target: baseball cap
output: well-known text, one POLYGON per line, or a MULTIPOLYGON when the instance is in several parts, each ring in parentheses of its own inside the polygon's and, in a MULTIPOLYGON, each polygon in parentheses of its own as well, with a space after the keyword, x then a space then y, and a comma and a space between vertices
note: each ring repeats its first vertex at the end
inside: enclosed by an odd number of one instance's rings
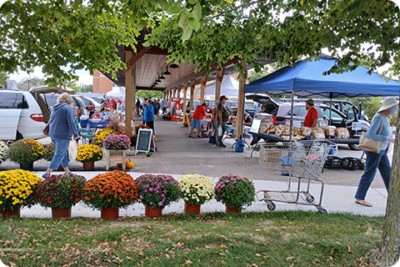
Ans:
POLYGON ((224 99, 228 100, 228 99, 225 95, 221 95, 223 96, 220 96, 220 101, 222 101, 224 99))
POLYGON ((310 99, 306 100, 305 102, 311 105, 314 105, 314 100, 310 99))

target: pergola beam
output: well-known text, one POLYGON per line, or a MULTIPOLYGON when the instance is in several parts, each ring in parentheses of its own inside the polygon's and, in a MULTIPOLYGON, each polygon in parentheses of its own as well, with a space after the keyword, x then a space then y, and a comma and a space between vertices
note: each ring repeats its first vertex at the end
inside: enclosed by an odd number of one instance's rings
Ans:
POLYGON ((126 64, 127 64, 127 70, 129 70, 136 62, 152 48, 152 46, 148 46, 150 47, 145 47, 137 52, 126 64))

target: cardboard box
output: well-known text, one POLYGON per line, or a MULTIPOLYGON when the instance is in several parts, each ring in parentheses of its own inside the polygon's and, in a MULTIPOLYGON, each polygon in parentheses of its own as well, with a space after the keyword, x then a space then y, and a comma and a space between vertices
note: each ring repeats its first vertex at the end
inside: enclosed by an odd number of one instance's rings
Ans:
POLYGON ((341 139, 348 139, 350 138, 350 134, 347 128, 339 128, 335 129, 336 136, 341 139))
POLYGON ((310 136, 312 131, 310 127, 302 127, 301 130, 301 135, 308 136, 310 136))
POLYGON ((321 128, 314 128, 311 133, 311 136, 316 139, 323 139, 325 138, 325 134, 323 129, 321 128))
POLYGON ((323 130, 324 128, 324 132, 326 136, 336 136, 336 128, 328 127, 324 127, 323 130))

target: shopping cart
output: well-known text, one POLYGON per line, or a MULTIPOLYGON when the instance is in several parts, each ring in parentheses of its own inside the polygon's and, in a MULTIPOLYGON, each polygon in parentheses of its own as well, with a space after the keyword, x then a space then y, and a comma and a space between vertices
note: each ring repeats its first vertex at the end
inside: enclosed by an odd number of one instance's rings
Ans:
POLYGON ((288 189, 283 191, 273 190, 259 190, 256 195, 263 193, 263 198, 258 198, 259 201, 265 201, 269 210, 273 210, 277 207, 274 202, 280 202, 292 204, 311 205, 315 206, 319 212, 324 213, 328 212, 321 206, 324 187, 324 182, 319 177, 322 171, 329 152, 336 148, 332 147, 332 144, 328 144, 322 141, 295 141, 286 143, 270 143, 262 145, 260 149, 260 157, 259 161, 261 165, 267 169, 269 173, 287 178, 288 180, 288 189), (320 185, 319 195, 320 194, 318 203, 315 203, 315 198, 310 192, 310 181, 314 181, 320 185), (297 191, 291 191, 292 179, 298 179, 297 191), (305 191, 301 189, 301 182, 307 179, 307 186, 305 191))

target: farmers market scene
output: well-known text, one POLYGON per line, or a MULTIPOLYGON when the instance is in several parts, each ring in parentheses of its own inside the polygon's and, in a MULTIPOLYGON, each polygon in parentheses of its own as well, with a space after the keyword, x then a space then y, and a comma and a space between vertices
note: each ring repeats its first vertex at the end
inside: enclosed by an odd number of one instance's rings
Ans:
POLYGON ((398 115, 400 88, 399 25, 400 5, 396 1, 376 0, 352 1, 254 1, 246 0, 204 1, 197 0, 105 1, 94 0, 80 1, 9 0, 0 2, 0 147, 0 266, 380 266, 400 266, 400 177, 398 115))

